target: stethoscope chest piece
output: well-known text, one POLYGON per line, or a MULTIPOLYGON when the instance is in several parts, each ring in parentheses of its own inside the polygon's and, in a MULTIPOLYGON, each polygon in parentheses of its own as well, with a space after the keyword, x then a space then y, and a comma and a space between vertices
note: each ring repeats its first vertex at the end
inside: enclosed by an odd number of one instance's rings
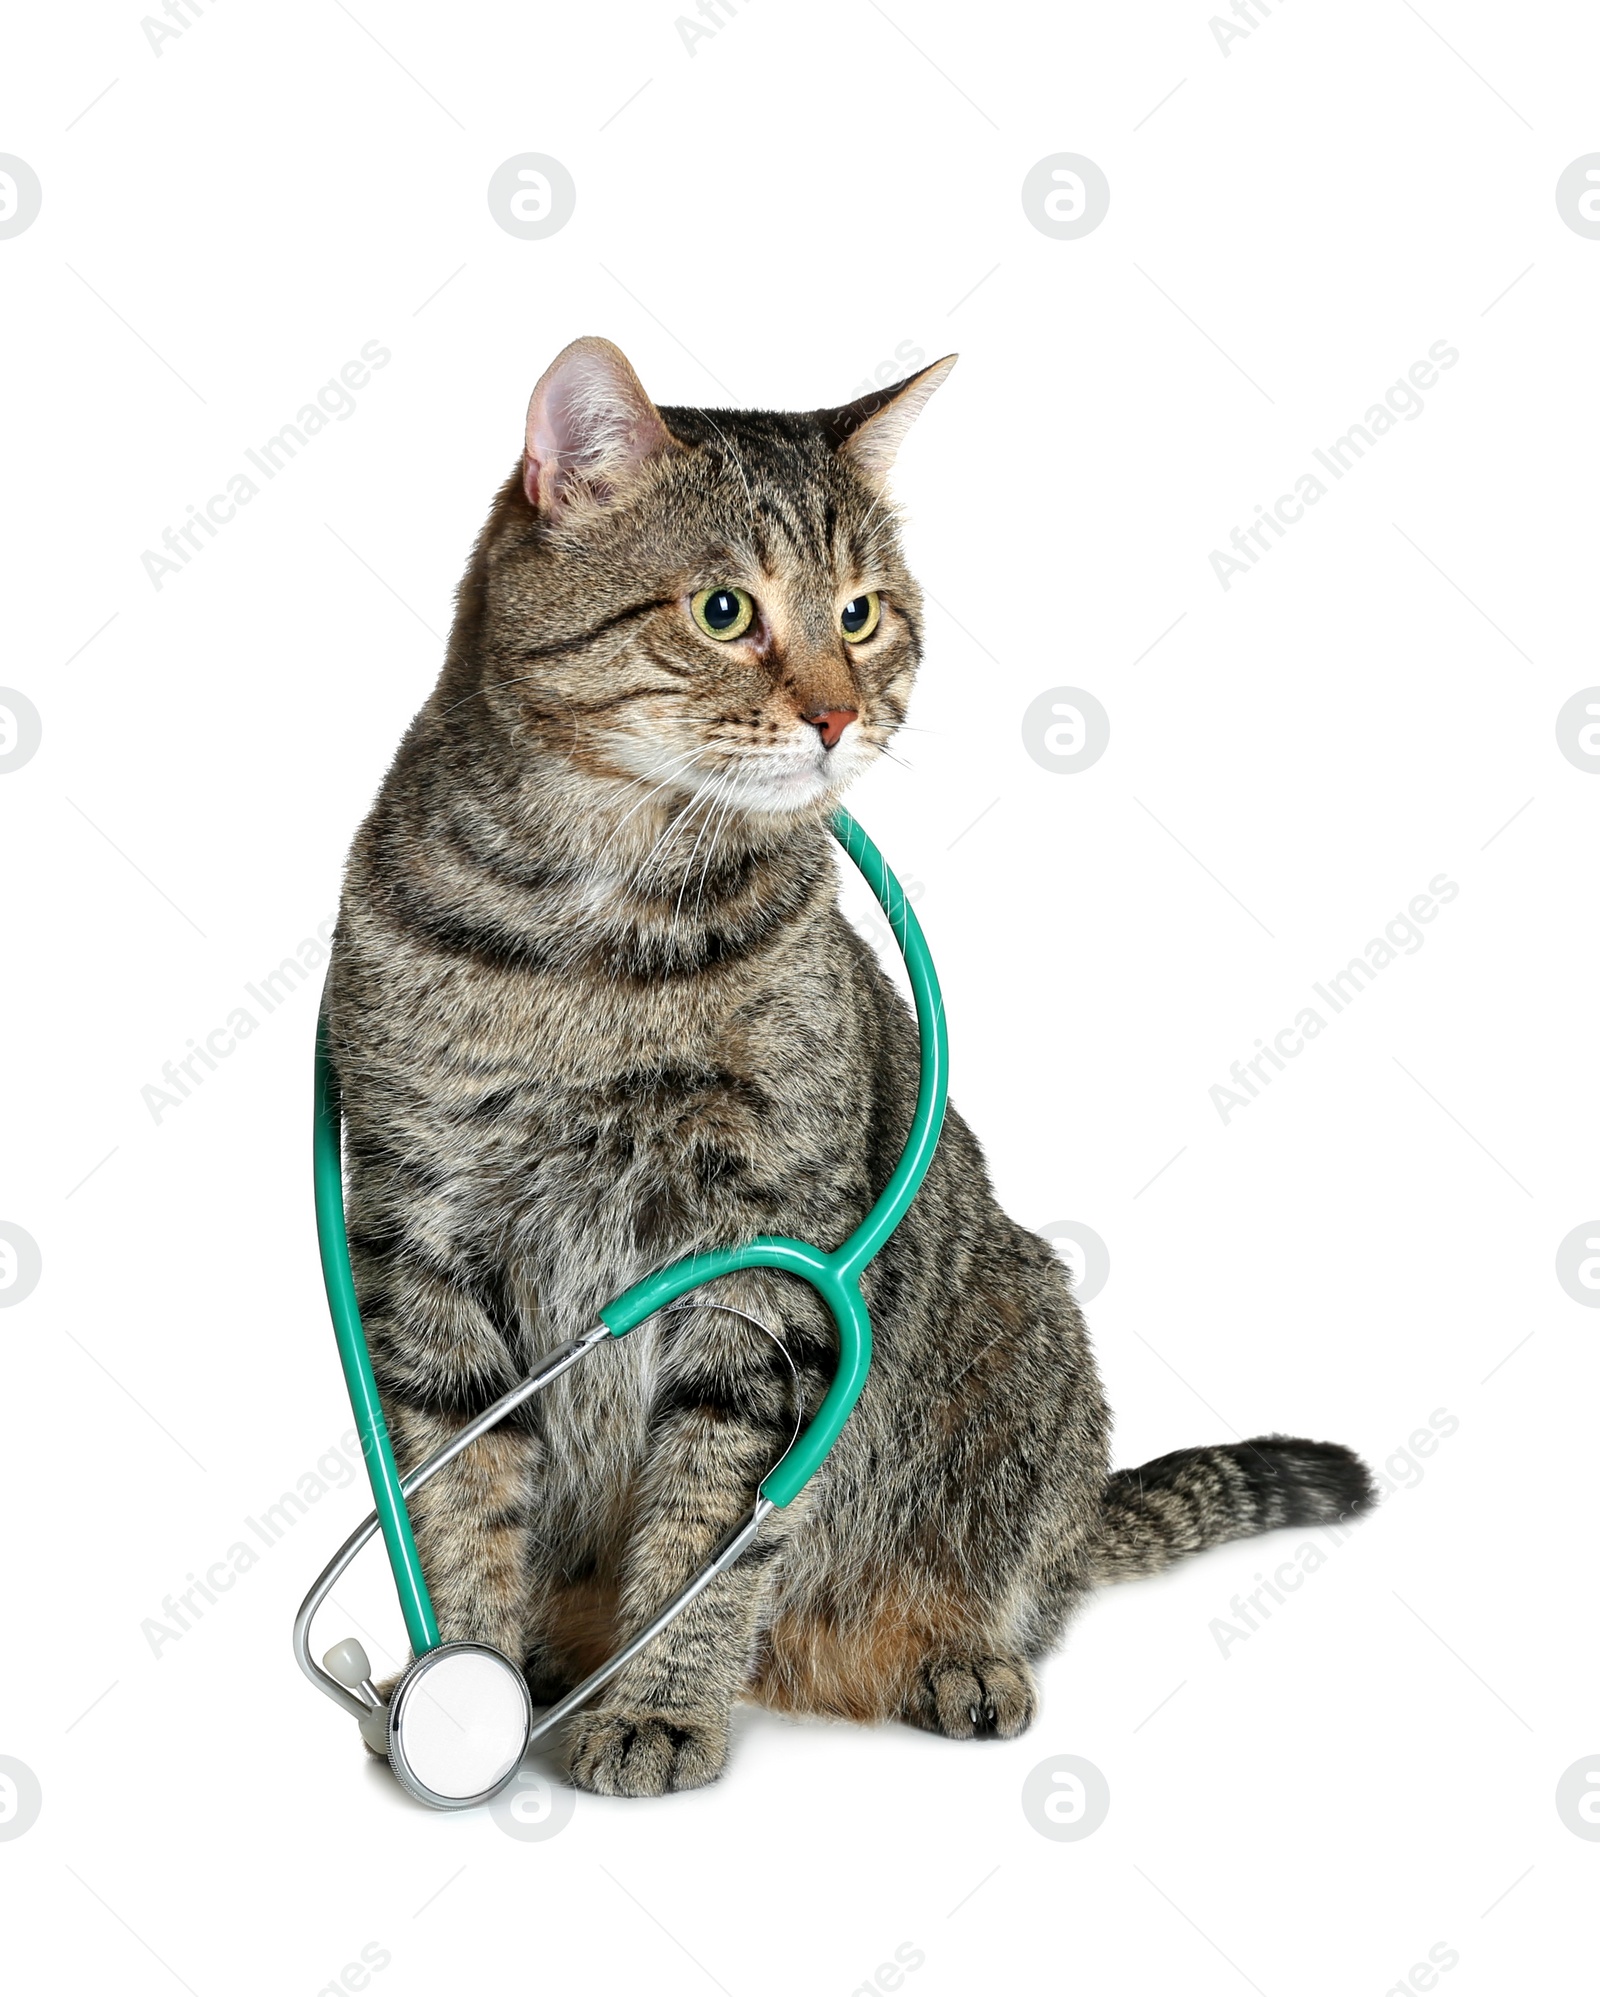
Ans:
POLYGON ((414 1660, 398 1683, 388 1709, 387 1753, 397 1779, 417 1800, 440 1809, 466 1808, 490 1799, 509 1783, 524 1757, 532 1725, 532 1703, 522 1671, 505 1656, 489 1646, 460 1642, 442 1644, 414 1660))

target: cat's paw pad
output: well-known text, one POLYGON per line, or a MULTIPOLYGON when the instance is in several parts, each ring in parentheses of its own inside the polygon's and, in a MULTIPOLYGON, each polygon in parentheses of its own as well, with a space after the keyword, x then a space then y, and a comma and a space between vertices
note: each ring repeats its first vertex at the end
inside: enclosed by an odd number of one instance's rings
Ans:
POLYGON ((1014 1738, 1031 1724, 1037 1710, 1037 1690, 1032 1671, 1024 1660, 1000 1656, 942 1658, 924 1665, 904 1716, 913 1723, 953 1739, 1014 1738))
POLYGON ((577 1787, 607 1796, 650 1797, 703 1786, 720 1776, 728 1750, 728 1730, 722 1725, 646 1712, 610 1711, 603 1709, 578 1716, 569 1737, 568 1756, 570 1776, 577 1787))

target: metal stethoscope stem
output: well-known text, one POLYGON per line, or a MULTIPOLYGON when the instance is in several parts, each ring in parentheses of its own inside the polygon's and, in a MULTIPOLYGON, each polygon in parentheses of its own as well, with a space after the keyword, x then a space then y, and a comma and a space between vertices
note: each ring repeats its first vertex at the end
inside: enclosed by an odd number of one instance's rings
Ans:
MULTIPOLYGON (((731 1532, 711 1560, 662 1609, 652 1621, 534 1723, 528 1735, 529 1745, 546 1735, 614 1677, 684 1610, 712 1581, 736 1563, 754 1539, 762 1521, 776 1508, 771 1501, 758 1495, 751 1516, 731 1532)), ((578 1363, 593 1348, 612 1339, 607 1327, 601 1325, 547 1353, 525 1379, 466 1426, 402 1480, 401 1490, 408 1500, 468 1447, 578 1363)), ((311 1625, 335 1585, 379 1529, 378 1514, 374 1509, 344 1543, 313 1584, 297 1614, 293 1635, 294 1655, 303 1672, 317 1688, 360 1721, 372 1711, 370 1704, 337 1680, 315 1660, 310 1641, 311 1625)))
MULTIPOLYGON (((611 1337, 605 1326, 599 1325, 581 1337, 567 1342, 545 1355, 525 1379, 469 1423, 400 1482, 402 1493, 408 1499, 476 1441, 577 1363, 590 1349, 611 1337)), ((294 1624, 293 1645, 296 1661, 315 1687, 359 1719, 371 1708, 315 1661, 310 1645, 311 1624, 324 1601, 357 1556, 379 1530, 379 1515, 374 1509, 352 1533, 318 1577, 302 1603, 294 1624)))

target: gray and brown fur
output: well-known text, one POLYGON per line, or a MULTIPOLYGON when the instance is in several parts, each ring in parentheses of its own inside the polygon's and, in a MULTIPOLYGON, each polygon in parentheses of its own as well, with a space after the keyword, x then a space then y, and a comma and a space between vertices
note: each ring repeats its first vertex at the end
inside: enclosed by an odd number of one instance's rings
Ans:
MULTIPOLYGON (((640 1276, 691 1252, 773 1232, 835 1246, 855 1228, 896 1162, 917 1091, 915 1020, 837 905, 837 868, 826 824, 838 787, 895 734, 921 651, 922 609, 881 484, 899 434, 943 367, 843 410, 796 415, 652 408, 617 350, 588 340, 549 371, 584 363, 583 391, 530 424, 528 455, 497 496, 464 578, 442 679, 408 733, 350 856, 329 988, 332 1043, 347 1110, 350 1234, 360 1301, 402 1467, 410 1467, 640 1276), (695 590, 740 584, 763 609, 759 638, 723 647, 697 631, 685 608, 695 590), (816 759, 819 795, 774 804, 758 756, 816 759), (880 633, 854 649, 839 637, 838 606, 868 589, 882 594, 880 633), (849 755, 816 747, 802 716, 855 708, 849 755)), ((1020 1733, 1036 1710, 1034 1670, 1084 1591, 1248 1533, 1352 1515, 1372 1500, 1367 1472, 1343 1447, 1279 1437, 1176 1453, 1134 1471, 1110 1472, 1107 1411, 1080 1310, 1061 1262, 995 1203, 978 1141, 952 1108, 926 1184, 865 1280, 876 1358, 858 1407, 812 1486, 766 1524, 754 1548, 570 1724, 572 1778, 601 1792, 644 1796, 706 1782, 722 1770, 735 1700, 868 1721, 897 1718, 956 1738, 1020 1733)), ((524 1663, 537 1698, 569 1688, 704 1563, 825 1388, 837 1354, 827 1315, 800 1281, 758 1271, 707 1292, 778 1330, 803 1384, 799 1411, 785 1355, 737 1315, 690 1306, 605 1346, 427 1488, 414 1506, 421 1549, 445 1637, 488 1641, 524 1663)))

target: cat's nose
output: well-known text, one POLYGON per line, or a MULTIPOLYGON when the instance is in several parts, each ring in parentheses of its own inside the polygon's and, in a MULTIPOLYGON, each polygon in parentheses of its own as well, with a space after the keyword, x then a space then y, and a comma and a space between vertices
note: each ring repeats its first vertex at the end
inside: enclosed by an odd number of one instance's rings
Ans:
POLYGON ((858 717, 858 710, 838 708, 819 710, 800 717, 818 730, 824 747, 830 750, 836 746, 847 726, 858 717))

